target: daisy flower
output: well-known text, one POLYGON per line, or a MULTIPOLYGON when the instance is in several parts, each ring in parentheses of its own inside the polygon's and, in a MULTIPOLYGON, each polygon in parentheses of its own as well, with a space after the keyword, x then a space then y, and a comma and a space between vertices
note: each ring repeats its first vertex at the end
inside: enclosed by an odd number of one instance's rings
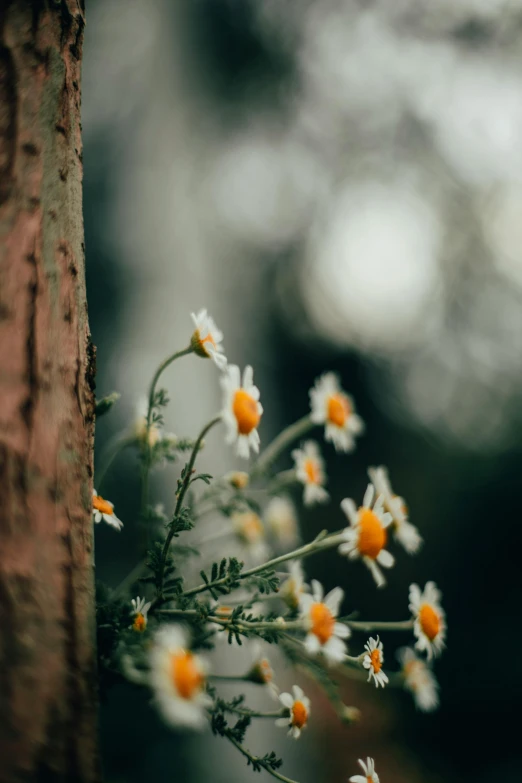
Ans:
POLYGON ((373 676, 376 687, 382 686, 383 688, 389 682, 387 675, 382 671, 382 667, 384 659, 383 654, 383 646, 378 635, 376 639, 370 638, 365 645, 366 653, 363 659, 363 667, 369 670, 368 683, 373 676))
POLYGON ((253 558, 261 560, 268 554, 269 550, 266 542, 264 525, 259 515, 252 511, 248 510, 243 512, 235 512, 230 517, 235 535, 245 547, 253 558))
POLYGON ((188 649, 188 638, 186 630, 178 625, 164 626, 157 632, 150 653, 150 680, 158 708, 166 721, 172 725, 183 725, 194 728, 202 728, 206 722, 205 709, 212 704, 212 700, 205 690, 206 677, 208 670, 207 662, 188 649))
POLYGON ((432 671, 422 659, 418 657, 410 647, 398 649, 397 656, 402 668, 402 674, 404 678, 404 687, 412 693, 417 708, 424 712, 430 712, 436 709, 439 703, 438 689, 439 687, 435 676, 432 671))
POLYGON ((418 550, 422 543, 422 539, 416 527, 408 521, 408 509, 403 498, 394 494, 389 479, 387 469, 382 466, 375 468, 368 468, 368 474, 374 486, 377 496, 382 496, 385 510, 391 514, 393 519, 392 528, 394 533, 394 537, 404 548, 409 554, 413 554, 418 550))
POLYGON ((440 604, 441 594, 434 582, 429 581, 422 592, 417 584, 411 584, 409 592, 409 608, 414 616, 414 633, 417 638, 415 648, 421 651, 426 651, 428 659, 440 654, 445 645, 446 625, 445 614, 440 604))
POLYGON ((284 693, 280 694, 279 699, 282 705, 288 710, 289 714, 287 717, 280 718, 276 720, 276 726, 286 727, 290 726, 288 734, 298 739, 302 730, 306 727, 310 713, 310 701, 299 686, 295 685, 292 688, 293 696, 289 693, 284 693))
POLYGON ((239 490, 245 489, 249 483, 250 477, 248 473, 243 471, 232 471, 225 476, 224 480, 231 485, 234 489, 239 490))
POLYGON ((271 695, 278 698, 278 689, 274 682, 274 671, 268 658, 262 655, 261 646, 255 642, 252 646, 253 662, 252 666, 244 678, 253 683, 266 685, 271 695))
POLYGON ((278 545, 288 550, 297 545, 300 539, 298 522, 295 507, 292 501, 286 496, 273 497, 269 502, 265 510, 264 517, 266 525, 278 545))
POLYGON ((344 595, 343 590, 339 587, 334 588, 323 600, 323 588, 317 580, 311 580, 312 595, 302 594, 300 598, 300 606, 301 614, 308 626, 308 633, 305 640, 305 646, 310 655, 322 652, 329 661, 333 663, 342 661, 346 653, 346 647, 343 640, 351 634, 349 628, 345 625, 336 621, 344 595))
POLYGON ((228 430, 226 440, 229 444, 236 442, 237 455, 248 459, 251 448, 256 454, 259 450, 260 437, 257 430, 263 410, 259 400, 259 390, 253 384, 253 370, 251 366, 246 366, 241 384, 240 369, 235 365, 229 365, 221 379, 221 383, 224 394, 224 405, 222 413, 222 418, 228 430))
POLYGON ((295 467, 297 480, 304 485, 304 505, 310 505, 327 501, 329 498, 328 492, 323 488, 326 482, 326 476, 324 470, 324 461, 321 455, 317 444, 313 441, 309 440, 304 443, 301 449, 296 449, 292 451, 292 456, 295 462, 295 467))
POLYGON ((147 626, 147 618, 148 612, 153 602, 145 602, 146 599, 138 597, 131 600, 132 608, 131 614, 134 618, 132 625, 133 630, 140 632, 144 632, 147 626))
POLYGON ((366 763, 363 760, 359 759, 359 763, 363 770, 364 775, 355 775, 349 778, 350 783, 379 783, 379 778, 375 770, 374 760, 368 756, 366 763))
POLYGON ((291 562, 289 568, 289 576, 283 583, 279 589, 278 594, 291 610, 296 611, 299 607, 301 598, 304 594, 307 588, 304 582, 304 572, 300 561, 296 560, 291 562))
POLYGON ((387 541, 387 527, 392 523, 392 517, 390 513, 384 511, 383 500, 380 495, 374 502, 375 491, 373 485, 369 484, 364 496, 362 505, 358 510, 352 499, 344 499, 341 503, 341 507, 349 520, 351 526, 343 531, 344 542, 339 547, 339 552, 353 559, 361 558, 370 570, 378 587, 382 587, 386 583, 380 567, 391 568, 394 564, 394 558, 385 548, 387 541))
POLYGON ((340 388, 338 377, 335 373, 329 372, 317 379, 314 388, 310 389, 311 411, 311 421, 317 424, 325 423, 325 439, 332 442, 336 450, 346 452, 352 451, 355 446, 354 436, 360 435, 364 429, 363 421, 355 412, 353 399, 340 388))
POLYGON ((114 507, 112 503, 104 499, 96 493, 96 489, 93 489, 93 518, 95 523, 99 523, 103 520, 109 525, 120 532, 123 524, 114 513, 114 507))
POLYGON ((223 338, 223 334, 217 327, 214 321, 208 314, 206 309, 202 309, 196 314, 192 313, 191 316, 195 326, 195 330, 191 338, 191 346, 194 352, 199 356, 205 358, 211 358, 220 370, 226 369, 227 361, 222 344, 223 338))

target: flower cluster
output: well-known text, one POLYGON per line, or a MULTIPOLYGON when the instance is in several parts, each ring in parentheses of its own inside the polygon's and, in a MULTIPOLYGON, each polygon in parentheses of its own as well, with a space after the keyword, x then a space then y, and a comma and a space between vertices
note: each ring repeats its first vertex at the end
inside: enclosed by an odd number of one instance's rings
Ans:
MULTIPOLYGON (((253 756, 242 743, 253 719, 271 717, 296 740, 311 720, 311 702, 299 684, 281 693, 272 661, 266 656, 262 645, 275 644, 292 668, 322 687, 339 717, 347 724, 356 720, 359 711, 343 703, 335 676, 366 677, 376 688, 399 684, 411 693, 419 710, 430 711, 438 706, 438 686, 431 664, 445 647, 446 623, 439 590, 430 580, 422 590, 416 583, 409 588, 409 618, 394 622, 361 621, 342 614, 344 591, 338 586, 326 592, 315 578, 307 583, 303 562, 314 554, 332 549, 351 561, 361 560, 380 589, 386 585, 384 573, 396 564, 389 535, 410 555, 416 554, 423 540, 411 521, 405 500, 393 492, 387 470, 382 466, 368 468, 369 483, 360 504, 347 497, 339 503, 347 524, 335 533, 322 532, 311 541, 302 544, 298 510, 290 492, 300 487, 304 507, 328 502, 326 465, 317 442, 307 436, 317 426, 337 452, 352 453, 365 428, 353 401, 332 372, 321 376, 310 391, 310 408, 306 415, 283 431, 260 453, 260 426, 263 410, 251 365, 243 371, 226 361, 222 334, 205 309, 192 316, 195 328, 187 347, 167 358, 158 368, 131 436, 120 442, 138 447, 143 504, 140 515, 152 541, 146 560, 138 564, 114 595, 113 644, 101 659, 133 682, 151 690, 159 712, 170 726, 201 729, 209 725, 213 733, 229 740, 258 772, 261 768, 278 778, 282 762, 274 752, 253 756), (221 412, 204 427, 196 440, 162 435, 163 409, 168 403, 166 390, 156 388, 162 372, 173 361, 189 354, 211 359, 219 370, 223 399, 221 412), (195 464, 206 435, 221 422, 225 426, 225 442, 234 445, 238 458, 260 454, 249 471, 230 471, 218 479, 196 471, 195 464), (175 461, 184 451, 191 453, 178 478, 175 503, 169 512, 149 503, 149 473, 161 460, 175 461), (364 644, 353 640, 370 632, 410 631, 415 645, 398 651, 399 672, 385 672, 384 644, 379 635, 365 637, 364 644), (276 709, 259 711, 248 708, 243 692, 227 702, 219 691, 222 679, 249 687, 262 686, 276 709), (232 673, 219 671, 219 639, 247 650, 245 667, 232 673), (209 513, 214 521, 211 534, 204 537, 189 533, 209 513), (199 557, 201 582, 190 584, 193 571, 185 562, 196 553, 199 557), (292 468, 275 470, 286 451, 292 456, 292 468), (143 594, 130 599, 128 591, 138 580, 143 594), (187 536, 186 547, 173 544, 180 536, 187 536), (206 485, 197 495, 193 489, 196 481, 206 485)), ((115 515, 113 504, 93 492, 93 518, 121 531, 123 524, 115 515)), ((359 762, 364 774, 351 776, 352 783, 380 783, 372 758, 359 762)), ((104 628, 110 627, 110 612, 104 607, 104 628)))

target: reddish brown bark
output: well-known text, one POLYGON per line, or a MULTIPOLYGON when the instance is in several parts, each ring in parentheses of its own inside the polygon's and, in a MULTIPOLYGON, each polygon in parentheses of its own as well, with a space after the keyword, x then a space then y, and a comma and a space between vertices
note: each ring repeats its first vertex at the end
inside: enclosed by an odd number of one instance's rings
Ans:
POLYGON ((82 0, 0 0, 0 781, 96 781, 99 777, 97 747, 92 538, 91 520, 94 350, 91 344, 86 310, 81 180, 80 74, 84 16, 82 0))

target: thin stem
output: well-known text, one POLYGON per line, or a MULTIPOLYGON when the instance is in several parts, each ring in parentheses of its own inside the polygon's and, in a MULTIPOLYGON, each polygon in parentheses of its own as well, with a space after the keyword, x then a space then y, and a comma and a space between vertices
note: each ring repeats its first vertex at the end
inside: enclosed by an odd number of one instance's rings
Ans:
POLYGON ((310 416, 308 413, 306 416, 284 429, 268 446, 260 456, 251 473, 251 478, 257 477, 267 472, 270 467, 284 450, 293 442, 302 437, 312 429, 315 425, 311 420, 310 416))
POLYGON ((132 570, 119 584, 114 590, 113 597, 115 598, 123 593, 136 581, 137 581, 142 574, 145 570, 145 561, 140 561, 132 570))
POLYGON ((409 631, 413 629, 414 622, 413 618, 408 620, 392 622, 384 621, 383 622, 379 621, 345 621, 345 624, 353 630, 367 632, 383 630, 384 631, 409 631))
MULTIPOLYGON (((181 510, 186 493, 190 485, 192 478, 192 474, 196 458, 204 438, 211 428, 221 421, 221 415, 212 420, 204 427, 195 443, 188 463, 186 467, 182 485, 178 493, 176 505, 173 516, 174 521, 178 517, 181 510)), ((169 548, 173 538, 175 529, 173 524, 166 538, 161 557, 161 565, 159 573, 159 580, 158 597, 162 597, 164 573, 165 566, 169 548)))
POLYGON ((298 783, 298 782, 283 775, 267 766, 263 763, 262 759, 253 755, 231 735, 228 732, 223 735, 239 750, 239 752, 253 764, 255 763, 260 765, 268 774, 284 783, 298 783))
POLYGON ((148 504, 149 483, 148 479, 151 466, 151 455, 150 432, 152 421, 152 415, 157 384, 161 375, 166 368, 177 359, 189 354, 193 352, 193 348, 189 345, 188 347, 169 356, 158 367, 154 375, 150 386, 148 398, 148 405, 146 419, 146 429, 144 441, 144 448, 145 452, 144 463, 142 473, 142 496, 141 500, 142 506, 142 517, 148 504))
MULTIPOLYGON (((247 631, 272 630, 279 630, 282 632, 294 630, 305 630, 305 626, 301 620, 291 621, 288 622, 279 620, 269 621, 260 621, 234 620, 232 622, 230 617, 221 617, 210 613, 206 618, 209 622, 226 627, 230 625, 235 629, 247 631)), ((182 617, 199 617, 200 613, 196 610, 168 609, 159 609, 155 612, 162 615, 182 617)))
POLYGON ((147 419, 147 436, 146 441, 148 444, 148 436, 151 424, 151 420, 155 394, 157 384, 161 375, 166 368, 177 359, 189 354, 193 352, 193 348, 189 345, 188 347, 169 356, 160 364, 155 373, 152 380, 149 392, 147 419))
MULTIPOLYGON (((265 563, 242 572, 237 578, 239 580, 244 580, 261 572, 274 569, 277 565, 290 560, 307 557, 317 552, 325 550, 338 545, 344 541, 343 534, 336 534, 315 540, 293 551, 275 558, 265 563)), ((217 586, 223 585, 227 582, 227 577, 223 577, 207 584, 202 584, 186 591, 181 595, 185 597, 191 596, 217 586)))
POLYGON ((97 473, 95 483, 99 491, 109 469, 118 455, 126 448, 135 444, 136 439, 133 435, 132 437, 119 438, 108 450, 108 453, 105 459, 105 462, 101 468, 97 473))
POLYGON ((227 706, 225 710, 227 712, 244 716, 248 716, 254 718, 265 718, 278 719, 289 715, 289 710, 284 708, 276 711, 264 712, 251 710, 247 708, 239 708, 227 706))

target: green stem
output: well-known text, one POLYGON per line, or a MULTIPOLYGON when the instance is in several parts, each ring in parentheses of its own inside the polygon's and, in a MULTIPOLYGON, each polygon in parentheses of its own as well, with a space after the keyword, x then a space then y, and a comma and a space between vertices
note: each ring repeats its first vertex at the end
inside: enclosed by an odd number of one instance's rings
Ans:
POLYGON ((412 618, 411 620, 391 622, 385 621, 382 622, 378 621, 373 622, 371 621, 345 621, 345 624, 353 630, 366 632, 377 631, 409 631, 413 629, 414 622, 412 618))
MULTIPOLYGON (((266 570, 272 570, 278 565, 289 560, 304 558, 309 556, 315 553, 338 545, 344 541, 343 534, 336 534, 321 538, 317 538, 313 541, 293 551, 275 558, 265 563, 243 572, 238 576, 238 580, 243 580, 266 570)), ((228 577, 223 577, 207 584, 202 584, 186 591, 181 595, 184 597, 195 595, 210 588, 220 586, 225 584, 228 577)))
POLYGON ((262 766, 265 771, 273 777, 285 783, 298 783, 298 782, 285 776, 265 765, 262 761, 262 759, 253 755, 231 735, 227 732, 223 735, 238 749, 240 753, 252 763, 256 763, 262 766))
POLYGON ((155 373, 152 380, 149 392, 147 419, 147 436, 146 441, 148 444, 148 436, 151 424, 152 412, 156 388, 156 386, 161 375, 166 368, 177 359, 189 354, 193 352, 193 348, 189 345, 188 347, 169 356, 160 364, 155 373))
POLYGON ((149 434, 152 422, 152 413, 156 391, 156 387, 160 377, 166 368, 177 359, 189 354, 193 352, 193 348, 189 345, 188 347, 169 356, 158 367, 154 375, 150 386, 148 398, 148 404, 146 420, 146 429, 144 441, 144 449, 145 453, 142 474, 142 494, 141 498, 142 512, 142 518, 148 505, 149 483, 148 479, 151 466, 151 450, 149 434))
POLYGON ((260 456, 251 473, 251 478, 257 477, 267 472, 270 467, 284 450, 292 443, 307 434, 315 425, 308 414, 304 417, 286 428, 270 443, 260 456))
MULTIPOLYGON (((182 485, 178 493, 176 505, 173 516, 174 521, 178 517, 182 507, 185 496, 191 482, 195 461, 203 440, 210 429, 221 421, 221 415, 215 418, 204 427, 195 443, 188 463, 185 469, 185 473, 182 485)), ((161 599, 163 594, 163 589, 164 571, 169 548, 174 536, 174 526, 172 526, 166 538, 161 557, 161 565, 159 575, 159 579, 158 598, 161 599)))
POLYGON ((118 455, 126 448, 135 444, 136 438, 133 436, 122 438, 117 440, 112 447, 109 447, 108 453, 105 459, 105 463, 96 475, 96 485, 99 491, 109 469, 118 455))

